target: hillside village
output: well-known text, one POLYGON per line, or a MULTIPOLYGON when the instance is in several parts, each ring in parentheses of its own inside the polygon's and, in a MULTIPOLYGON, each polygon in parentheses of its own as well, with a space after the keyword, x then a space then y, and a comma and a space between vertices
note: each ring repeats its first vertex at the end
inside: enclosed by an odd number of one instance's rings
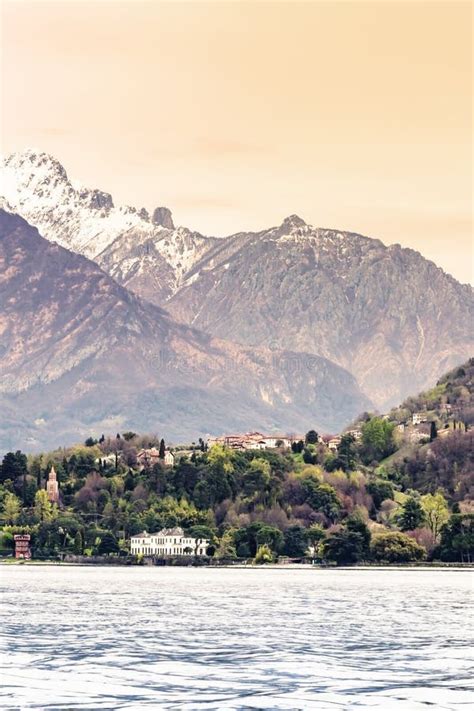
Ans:
POLYGON ((6 560, 10 557, 132 563, 205 563, 310 561, 325 565, 362 563, 396 563, 437 560, 465 562, 473 561, 474 503, 474 358, 440 379, 434 388, 409 399, 385 415, 364 413, 340 433, 321 434, 310 428, 305 434, 248 432, 227 434, 173 447, 158 436, 124 432, 111 437, 88 438, 83 444, 29 457, 20 451, 5 453, 0 470, 0 553, 6 560))

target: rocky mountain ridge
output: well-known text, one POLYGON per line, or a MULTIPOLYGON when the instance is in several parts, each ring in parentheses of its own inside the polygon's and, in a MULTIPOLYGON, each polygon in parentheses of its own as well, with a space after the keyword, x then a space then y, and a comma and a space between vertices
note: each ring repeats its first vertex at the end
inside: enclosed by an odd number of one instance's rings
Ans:
POLYGON ((474 313, 473 289, 460 284, 417 252, 352 233, 311 227, 294 215, 277 227, 259 233, 243 233, 220 241, 195 264, 165 307, 177 318, 224 338, 230 336, 247 345, 272 344, 278 348, 293 348, 329 358, 352 372, 363 389, 383 411, 413 391, 421 390, 447 370, 470 356, 474 344, 471 326, 474 313))
POLYGON ((186 440, 210 433, 253 427, 267 430, 302 431, 309 422, 331 432, 370 404, 360 391, 352 375, 327 360, 293 352, 250 348, 218 339, 174 321, 165 311, 139 298, 113 280, 93 262, 47 240, 19 216, 0 210, 0 340, 2 368, 0 375, 0 448, 10 448, 23 439, 29 448, 63 445, 94 431, 126 428, 145 431, 160 431, 169 439, 186 440))
POLYGON ((353 373, 365 394, 383 411, 400 401, 411 392, 421 390, 447 370, 470 357, 474 343, 471 326, 474 312, 473 289, 462 285, 417 252, 354 233, 313 227, 294 214, 279 225, 259 232, 238 233, 221 239, 209 238, 182 227, 175 228, 169 209, 157 208, 151 218, 145 209, 116 208, 109 193, 73 187, 63 167, 48 155, 30 151, 8 157, 3 168, 4 193, 12 208, 39 228, 47 238, 94 259, 116 281, 152 303, 170 311, 175 319, 213 334, 252 347, 268 346, 323 356, 353 373))

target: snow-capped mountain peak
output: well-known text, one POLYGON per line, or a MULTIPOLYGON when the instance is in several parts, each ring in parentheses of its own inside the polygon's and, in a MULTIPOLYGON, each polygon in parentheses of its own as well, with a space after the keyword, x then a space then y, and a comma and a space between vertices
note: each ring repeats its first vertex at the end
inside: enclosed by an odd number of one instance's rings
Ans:
POLYGON ((123 284, 129 285, 129 281, 158 268, 166 273, 166 278, 156 282, 158 292, 147 294, 153 301, 160 302, 171 295, 184 275, 215 241, 181 227, 175 228, 171 212, 168 207, 157 207, 150 216, 147 210, 124 205, 116 206, 110 193, 97 189, 91 189, 69 178, 65 169, 59 161, 49 154, 30 149, 23 152, 13 153, 4 160, 0 170, 1 182, 0 196, 18 213, 50 240, 95 260, 123 284), (152 252, 157 263, 152 264, 152 252), (114 255, 113 266, 109 258, 114 255))

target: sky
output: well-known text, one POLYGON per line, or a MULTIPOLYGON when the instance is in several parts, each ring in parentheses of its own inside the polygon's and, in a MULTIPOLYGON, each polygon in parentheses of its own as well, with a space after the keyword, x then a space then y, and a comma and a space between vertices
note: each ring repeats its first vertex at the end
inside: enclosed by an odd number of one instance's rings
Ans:
POLYGON ((313 2, 240 2, 75 0, 49 1, 1 0, 1 151, 5 154, 30 147, 49 152, 62 162, 71 178, 112 193, 115 202, 151 209, 162 204, 172 209, 175 222, 209 235, 222 236, 244 230, 260 230, 277 224, 294 212, 315 226, 349 230, 418 250, 462 282, 473 281, 472 218, 472 7, 470 2, 385 1, 313 2))

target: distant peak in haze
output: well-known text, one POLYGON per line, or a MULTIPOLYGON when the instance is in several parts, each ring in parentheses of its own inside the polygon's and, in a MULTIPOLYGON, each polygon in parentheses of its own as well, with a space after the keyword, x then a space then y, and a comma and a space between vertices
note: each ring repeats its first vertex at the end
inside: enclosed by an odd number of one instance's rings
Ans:
POLYGON ((303 227, 307 225, 307 224, 302 218, 295 214, 292 214, 284 219, 281 226, 284 227, 303 227))

